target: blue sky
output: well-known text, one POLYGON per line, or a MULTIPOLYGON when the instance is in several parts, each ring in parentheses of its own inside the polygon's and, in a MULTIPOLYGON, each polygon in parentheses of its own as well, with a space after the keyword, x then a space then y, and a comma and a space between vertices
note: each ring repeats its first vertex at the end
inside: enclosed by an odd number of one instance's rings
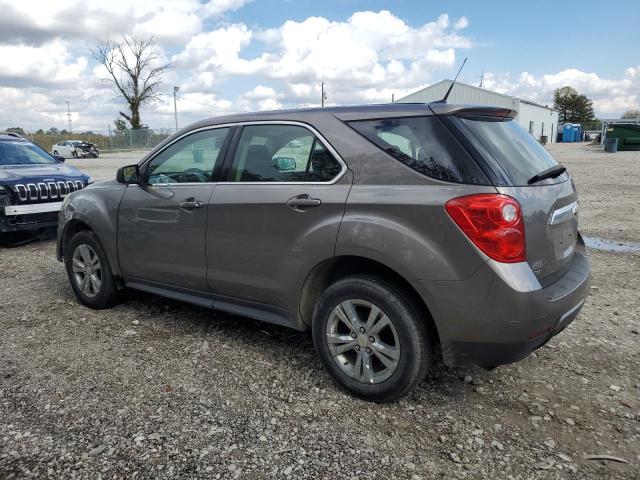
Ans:
POLYGON ((335 20, 345 20, 355 11, 387 9, 413 26, 421 25, 444 13, 454 18, 465 16, 470 20, 466 32, 479 46, 460 53, 469 55, 467 80, 483 70, 497 72, 527 71, 539 75, 571 67, 587 71, 593 71, 604 76, 616 76, 632 64, 640 62, 640 3, 633 1, 604 1, 583 0, 579 2, 540 0, 532 1, 453 1, 449 2, 420 0, 324 0, 319 2, 302 0, 260 0, 248 4, 240 10, 229 14, 229 20, 245 22, 250 25, 270 28, 278 26, 286 20, 302 20, 315 15, 335 20), (577 6, 570 12, 563 12, 562 4, 572 4, 577 6))
POLYGON ((445 2, 406 0, 174 0, 168 3, 145 0, 24 0, 20 2, 0 1, 0 101, 5 107, 2 115, 28 128, 62 127, 66 122, 66 100, 71 103, 74 122, 79 128, 106 129, 123 106, 110 89, 90 52, 97 36, 154 35, 160 60, 175 66, 165 77, 159 102, 145 106, 142 117, 151 127, 169 127, 173 120, 172 86, 180 86, 179 113, 182 123, 224 113, 318 105, 320 80, 327 82, 329 104, 384 102, 454 75, 464 56, 469 58, 460 80, 477 85, 484 70, 486 88, 550 104, 554 89, 569 84, 594 100, 596 114, 612 118, 629 109, 640 109, 640 3, 630 0, 575 2, 571 11, 560 1, 461 1, 445 2))

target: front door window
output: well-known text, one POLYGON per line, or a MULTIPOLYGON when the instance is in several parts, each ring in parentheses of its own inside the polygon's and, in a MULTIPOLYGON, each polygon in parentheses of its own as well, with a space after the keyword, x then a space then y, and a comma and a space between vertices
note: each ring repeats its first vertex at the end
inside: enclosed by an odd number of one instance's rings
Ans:
POLYGON ((219 128, 194 133, 181 139, 156 156, 148 165, 146 175, 148 184, 201 183, 211 181, 213 170, 220 153, 226 137, 229 132, 230 128, 219 128))

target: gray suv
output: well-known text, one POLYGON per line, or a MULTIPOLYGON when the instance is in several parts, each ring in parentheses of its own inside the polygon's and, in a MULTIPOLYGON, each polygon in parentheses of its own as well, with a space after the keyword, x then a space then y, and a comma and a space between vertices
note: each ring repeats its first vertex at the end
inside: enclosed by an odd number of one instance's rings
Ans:
POLYGON ((96 183, 67 197, 60 213, 57 251, 79 301, 92 308, 114 306, 124 288, 136 289, 300 330, 310 329, 320 361, 337 384, 350 393, 377 402, 394 400, 410 392, 424 377, 438 353, 447 365, 478 365, 489 368, 523 359, 567 326, 579 313, 589 289, 590 269, 578 227, 578 196, 568 172, 513 119, 517 113, 509 109, 436 103, 379 105, 270 112, 213 118, 189 126, 159 145, 137 164, 120 168, 114 181, 96 183))

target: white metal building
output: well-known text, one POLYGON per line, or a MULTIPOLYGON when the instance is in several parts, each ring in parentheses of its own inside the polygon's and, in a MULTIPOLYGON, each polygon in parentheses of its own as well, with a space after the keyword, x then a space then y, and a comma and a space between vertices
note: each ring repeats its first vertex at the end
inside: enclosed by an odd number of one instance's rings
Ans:
MULTIPOLYGON (((552 108, 526 100, 462 83, 456 82, 448 98, 448 103, 455 104, 460 103, 504 107, 513 109, 518 112, 517 121, 539 141, 543 135, 547 137, 547 142, 555 142, 558 128, 558 112, 552 108)), ((428 103, 442 99, 453 81, 447 79, 431 85, 398 100, 399 103, 411 103, 415 102, 428 103)))

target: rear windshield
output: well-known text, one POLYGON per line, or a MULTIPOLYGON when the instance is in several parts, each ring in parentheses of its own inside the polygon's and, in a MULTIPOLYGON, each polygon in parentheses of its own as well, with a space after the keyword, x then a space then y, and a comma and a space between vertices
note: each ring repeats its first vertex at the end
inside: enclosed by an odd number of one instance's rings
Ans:
POLYGON ((393 157, 418 172, 435 179, 450 182, 472 184, 489 184, 488 180, 475 162, 447 128, 435 116, 427 117, 407 117, 349 122, 349 125, 359 133, 393 157))
MULTIPOLYGON (((491 121, 466 118, 460 118, 460 122, 467 127, 482 145, 495 159, 516 186, 526 186, 529 179, 535 175, 556 165, 557 161, 552 156, 536 139, 519 125, 515 120, 501 121, 491 121)), ((567 179, 566 175, 562 175, 554 179, 547 179, 539 184, 558 183, 567 179)))
POLYGON ((21 165, 44 164, 52 164, 58 162, 55 160, 38 146, 24 140, 16 139, 17 140, 0 141, 0 165, 21 165))

